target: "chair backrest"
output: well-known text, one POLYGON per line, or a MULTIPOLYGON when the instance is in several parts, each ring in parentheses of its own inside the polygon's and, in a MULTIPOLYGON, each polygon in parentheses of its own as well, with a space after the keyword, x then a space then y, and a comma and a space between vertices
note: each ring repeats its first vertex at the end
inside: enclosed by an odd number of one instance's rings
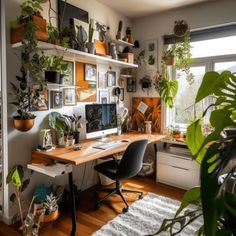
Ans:
POLYGON ((130 178, 138 174, 142 167, 143 159, 147 144, 148 144, 148 140, 144 139, 142 140, 140 140, 133 142, 129 145, 124 153, 116 173, 116 179, 119 180, 130 178))

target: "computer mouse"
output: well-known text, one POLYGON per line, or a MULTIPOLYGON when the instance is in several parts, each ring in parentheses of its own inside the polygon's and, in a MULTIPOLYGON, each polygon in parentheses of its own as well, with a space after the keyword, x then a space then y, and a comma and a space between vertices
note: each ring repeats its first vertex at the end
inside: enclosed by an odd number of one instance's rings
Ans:
POLYGON ((128 139, 122 139, 121 142, 130 142, 130 140, 128 139))

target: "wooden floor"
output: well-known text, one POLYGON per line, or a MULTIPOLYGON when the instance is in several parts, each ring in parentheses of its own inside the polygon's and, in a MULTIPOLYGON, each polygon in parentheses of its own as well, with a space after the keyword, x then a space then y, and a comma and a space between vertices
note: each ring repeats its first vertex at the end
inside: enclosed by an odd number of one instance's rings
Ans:
MULTIPOLYGON (((103 203, 99 209, 95 210, 94 205, 95 200, 94 195, 94 191, 101 186, 95 186, 81 194, 81 202, 80 207, 78 212, 77 210, 77 236, 88 236, 90 235, 116 216, 118 214, 122 212, 124 205, 119 196, 115 196, 108 199, 106 203, 103 203)), ((184 193, 184 190, 179 189, 162 184, 157 184, 154 180, 145 178, 136 177, 129 180, 123 182, 123 186, 127 188, 136 189, 142 190, 146 195, 149 191, 150 192, 169 197, 174 199, 181 200, 184 193)), ((43 225, 40 231, 40 236, 63 236, 70 235, 71 225, 71 220, 69 214, 61 214, 58 220, 53 223, 47 225, 43 225)), ((0 223, 0 236, 10 236, 19 235, 19 233, 14 229, 0 223)), ((126 199, 130 204, 137 199, 137 194, 124 194, 126 197, 126 199)))

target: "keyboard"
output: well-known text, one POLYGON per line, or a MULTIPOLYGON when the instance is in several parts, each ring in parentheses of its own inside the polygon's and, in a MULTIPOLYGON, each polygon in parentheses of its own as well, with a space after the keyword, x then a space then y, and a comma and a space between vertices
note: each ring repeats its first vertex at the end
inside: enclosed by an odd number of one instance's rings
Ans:
POLYGON ((96 144, 92 147, 94 148, 101 149, 101 150, 105 150, 116 147, 120 145, 120 142, 118 141, 114 141, 105 143, 100 144, 102 143, 96 144))

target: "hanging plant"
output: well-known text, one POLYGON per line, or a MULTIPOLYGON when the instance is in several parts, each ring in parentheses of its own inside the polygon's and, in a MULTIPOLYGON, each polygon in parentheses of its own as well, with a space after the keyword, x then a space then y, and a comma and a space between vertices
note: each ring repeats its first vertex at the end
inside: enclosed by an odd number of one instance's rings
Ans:
POLYGON ((174 34, 179 37, 180 37, 184 36, 186 32, 187 32, 189 28, 187 22, 184 20, 177 20, 176 22, 175 20, 174 30, 174 34))
POLYGON ((150 76, 147 76, 143 77, 141 80, 140 78, 139 84, 141 85, 142 91, 146 92, 144 91, 147 90, 147 94, 149 94, 149 90, 150 90, 152 86, 152 82, 150 76))
MULTIPOLYGON (((178 90, 178 80, 171 80, 167 72, 167 66, 171 66, 180 73, 177 74, 177 79, 184 74, 187 80, 190 85, 194 82, 194 77, 190 70, 191 53, 190 52, 190 35, 188 29, 184 25, 182 31, 183 32, 185 31, 182 42, 179 42, 170 46, 167 50, 163 51, 162 60, 162 81, 160 85, 160 94, 162 99, 168 107, 173 108, 174 100, 177 94, 178 90)), ((185 24, 184 20, 183 21, 175 22, 175 26, 174 31, 177 31, 176 27, 180 27, 181 23, 185 24)), ((181 34, 179 33, 178 37, 181 34)))

